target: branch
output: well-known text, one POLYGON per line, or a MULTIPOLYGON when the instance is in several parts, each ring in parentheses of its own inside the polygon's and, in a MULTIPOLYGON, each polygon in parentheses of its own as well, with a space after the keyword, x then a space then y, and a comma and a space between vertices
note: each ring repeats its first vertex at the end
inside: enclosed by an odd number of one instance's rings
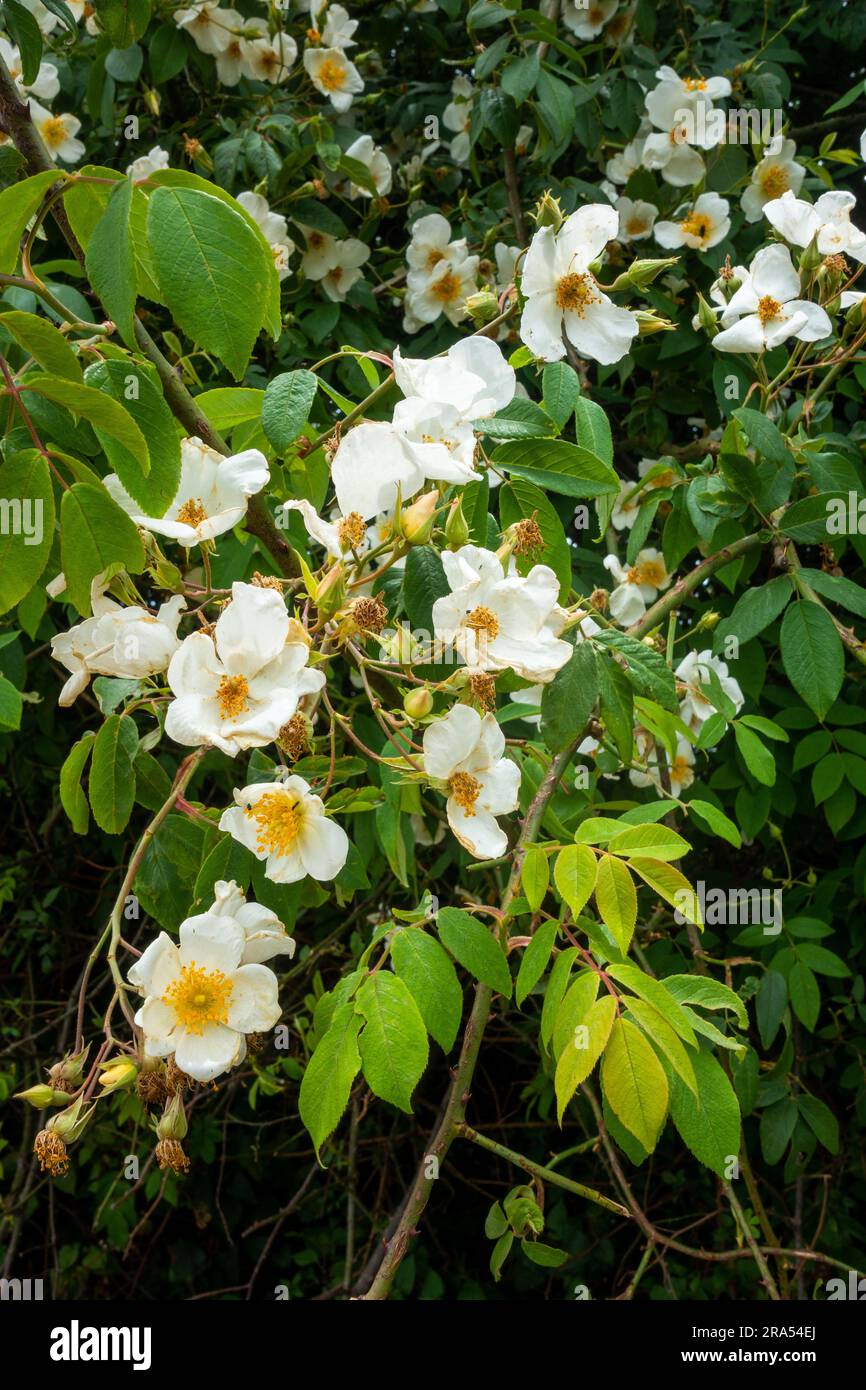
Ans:
POLYGON ((524 1156, 511 1150, 479 1133, 463 1122, 456 1127, 458 1137, 466 1139, 486 1149, 543 1181, 552 1183, 626 1218, 630 1218, 630 1213, 627 1208, 593 1189, 565 1177, 554 1170, 538 1164, 524 1156))
POLYGON ((627 629, 628 634, 640 638, 657 625, 671 612, 680 606, 705 580, 740 556, 749 552, 763 543, 761 535, 756 533, 736 540, 699 564, 650 607, 641 619, 627 629))

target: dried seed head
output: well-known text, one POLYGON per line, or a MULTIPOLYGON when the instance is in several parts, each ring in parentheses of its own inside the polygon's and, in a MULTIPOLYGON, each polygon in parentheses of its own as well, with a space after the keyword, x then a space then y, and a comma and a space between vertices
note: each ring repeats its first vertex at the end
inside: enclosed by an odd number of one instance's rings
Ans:
POLYGON ((516 523, 514 527, 515 544, 514 549, 515 554, 524 556, 543 551, 545 547, 544 537, 533 514, 532 518, 524 519, 516 523))
POLYGON ((607 590, 603 588, 596 588, 590 596, 590 603, 593 608, 600 612, 606 611, 609 599, 609 594, 607 590))
POLYGON ((361 630, 378 634, 382 631, 388 621, 388 611, 385 605, 379 597, 362 597, 354 601, 351 612, 354 621, 361 630))
POLYGON ((292 762, 298 761, 310 751, 312 727, 308 718, 300 712, 296 712, 279 730, 276 741, 280 748, 292 762))
POLYGON ((823 267, 830 272, 837 272, 843 275, 848 273, 849 267, 844 255, 830 255, 824 258, 823 267))
POLYGON ((66 1145, 60 1135, 50 1128, 45 1128, 37 1134, 34 1143, 34 1151, 40 1166, 40 1171, 49 1173, 53 1177, 62 1176, 68 1171, 69 1163, 66 1145))
POLYGON ((161 1105, 165 1100, 167 1095, 166 1076, 162 1069, 140 1072, 136 1082, 136 1092, 138 1097, 144 1104, 154 1106, 161 1105))
POLYGON ((166 1065, 165 1082, 166 1090, 169 1095, 175 1095, 183 1093, 191 1083, 191 1078, 178 1067, 173 1056, 168 1061, 166 1065))
POLYGON ((266 1047, 268 1038, 267 1033, 255 1032, 244 1035, 248 1051, 253 1055, 257 1055, 262 1053, 266 1047))
POLYGON ((285 582, 277 576, 260 574, 260 572, 255 572, 252 577, 251 583, 257 587, 265 589, 273 589, 281 593, 285 582))
POLYGON ((184 1151, 180 1142, 175 1139, 162 1139, 157 1143, 155 1153, 160 1170, 169 1169, 178 1175, 189 1172, 190 1162, 184 1151))
POLYGON ((474 672, 469 678, 469 689, 472 699, 478 703, 484 710, 491 709, 495 706, 496 692, 496 684, 493 676, 485 672, 474 672))

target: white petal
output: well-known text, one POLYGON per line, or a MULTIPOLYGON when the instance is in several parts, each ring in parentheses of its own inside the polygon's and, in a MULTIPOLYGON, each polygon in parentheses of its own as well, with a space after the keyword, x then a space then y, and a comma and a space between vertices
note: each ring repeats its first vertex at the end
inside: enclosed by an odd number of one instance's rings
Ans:
POLYGON ((240 1040, 238 1032, 224 1024, 212 1024, 205 1027, 201 1035, 179 1030, 175 1052, 175 1062, 179 1069, 199 1082, 208 1082, 231 1068, 237 1056, 240 1040))
POLYGON ((227 1022, 229 1027, 243 1033, 269 1031, 278 1020, 281 1012, 278 997, 278 981, 273 971, 259 963, 243 964, 233 975, 231 996, 229 1001, 227 1022))

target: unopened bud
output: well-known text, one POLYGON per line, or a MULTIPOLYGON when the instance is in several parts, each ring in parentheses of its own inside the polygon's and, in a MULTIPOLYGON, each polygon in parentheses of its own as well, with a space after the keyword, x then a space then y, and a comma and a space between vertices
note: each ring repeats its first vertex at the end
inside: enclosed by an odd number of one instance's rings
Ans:
POLYGON ((68 1054, 59 1062, 53 1065, 49 1071, 49 1080, 54 1087, 60 1090, 70 1092, 75 1090, 82 1084, 84 1077, 84 1066, 89 1048, 85 1048, 77 1054, 68 1054))
POLYGON ((433 696, 426 687, 417 687, 406 695, 403 702, 403 708, 408 717, 414 721, 418 721, 429 715, 433 707, 433 696))
POLYGON ((347 590, 345 574, 342 564, 336 563, 317 586, 316 599, 316 605, 321 616, 325 618, 333 616, 345 603, 347 590))
POLYGON ((173 1096, 159 1120, 156 1127, 157 1138, 181 1140, 187 1135, 188 1127, 181 1095, 178 1091, 173 1096))
POLYGON ((15 1093, 14 1098, 23 1100, 37 1110, 42 1110, 52 1106, 64 1106, 68 1104, 68 1093, 55 1089, 44 1083, 39 1083, 19 1093, 15 1093))
POLYGON ((698 293, 698 312, 697 317, 702 328, 711 335, 715 335, 719 327, 713 310, 702 294, 698 293))
POLYGON ((823 259, 823 255, 817 248, 817 234, 810 243, 803 251, 799 259, 799 268, 802 274, 808 275, 816 270, 821 266, 823 259))
POLYGON ((389 638, 382 642, 382 651, 385 659, 402 665, 409 665, 415 660, 420 648, 407 625, 401 623, 389 638))
POLYGON ((465 301, 464 306, 469 316, 476 324, 483 325, 489 323, 496 317, 499 311, 499 301, 497 295, 488 289, 483 289, 469 295, 465 301))
POLYGON ((85 1108, 83 1096, 79 1096, 72 1104, 49 1120, 46 1127, 56 1133, 68 1144, 73 1142, 80 1137, 87 1125, 95 1109, 95 1104, 85 1108))
POLYGON ((531 215, 537 227, 552 226, 555 232, 559 230, 564 220, 564 215, 557 198, 548 190, 543 195, 531 215))
POLYGON ((160 99, 157 91, 146 87, 143 94, 144 102, 153 115, 158 117, 160 114, 160 99))
POLYGON ((435 512, 439 501, 438 491, 433 490, 423 495, 400 513, 397 524, 399 532, 410 545, 425 545, 429 543, 433 532, 435 512))
POLYGON ((116 1060, 104 1067, 99 1076, 99 1083, 107 1093, 132 1085, 136 1080, 138 1073, 138 1067, 131 1059, 126 1058, 116 1060))
POLYGON ((648 336, 659 332, 676 330, 677 325, 657 315, 652 310, 634 310, 633 312, 639 327, 639 333, 641 337, 648 336))
POLYGON ((769 821, 768 826, 768 830, 770 835, 773 839, 780 840, 782 839, 783 833, 780 827, 769 821))
POLYGON ((678 257, 657 259, 637 259, 605 289, 613 291, 623 291, 627 289, 635 289, 642 291, 651 285, 659 275, 668 270, 678 262, 678 257))
POLYGON ((462 498, 457 498, 452 504, 445 523, 445 535, 448 548, 453 551, 459 550, 463 545, 467 544, 470 538, 470 531, 462 507, 462 498))

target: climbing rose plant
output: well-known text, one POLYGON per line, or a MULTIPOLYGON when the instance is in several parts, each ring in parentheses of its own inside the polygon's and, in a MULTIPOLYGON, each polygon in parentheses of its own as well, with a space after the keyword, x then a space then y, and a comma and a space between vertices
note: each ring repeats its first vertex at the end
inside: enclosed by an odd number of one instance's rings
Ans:
MULTIPOLYGON (((862 850, 866 789, 863 421, 866 231, 854 197, 863 180, 863 77, 839 82, 838 47, 855 47, 863 17, 816 6, 544 2, 296 4, 4 0, 0 8, 0 508, 0 763, 21 845, 1 866, 11 983, 4 1086, 19 1097, 3 1161, 17 1166, 5 1236, 10 1261, 49 1184, 63 1212, 87 1203, 103 1244, 90 1269, 95 1282, 170 1209, 216 1200, 228 1161, 236 1220, 250 1221, 249 1291, 270 1251, 268 1208, 298 1260, 292 1292, 436 1297, 505 1284, 524 1298, 582 1285, 599 1298, 658 1279, 661 1297, 716 1278, 715 1296, 789 1298, 856 1264, 864 1235, 827 1175, 843 1171, 863 1109, 862 850), (470 1153, 473 1193, 463 1216, 479 1237, 457 1274, 442 1267, 424 1232, 470 1153), (308 1165, 294 1186, 319 1214, 296 1229, 267 1153, 308 1165), (626 1234, 633 1274, 585 1251, 584 1222, 607 1251, 626 1234), (830 71, 828 92, 798 81, 816 52, 830 71), (245 1206, 248 1165, 262 1165, 257 1207, 245 1206)), ((201 1292, 209 1277, 188 1250, 177 1278, 201 1292)))

